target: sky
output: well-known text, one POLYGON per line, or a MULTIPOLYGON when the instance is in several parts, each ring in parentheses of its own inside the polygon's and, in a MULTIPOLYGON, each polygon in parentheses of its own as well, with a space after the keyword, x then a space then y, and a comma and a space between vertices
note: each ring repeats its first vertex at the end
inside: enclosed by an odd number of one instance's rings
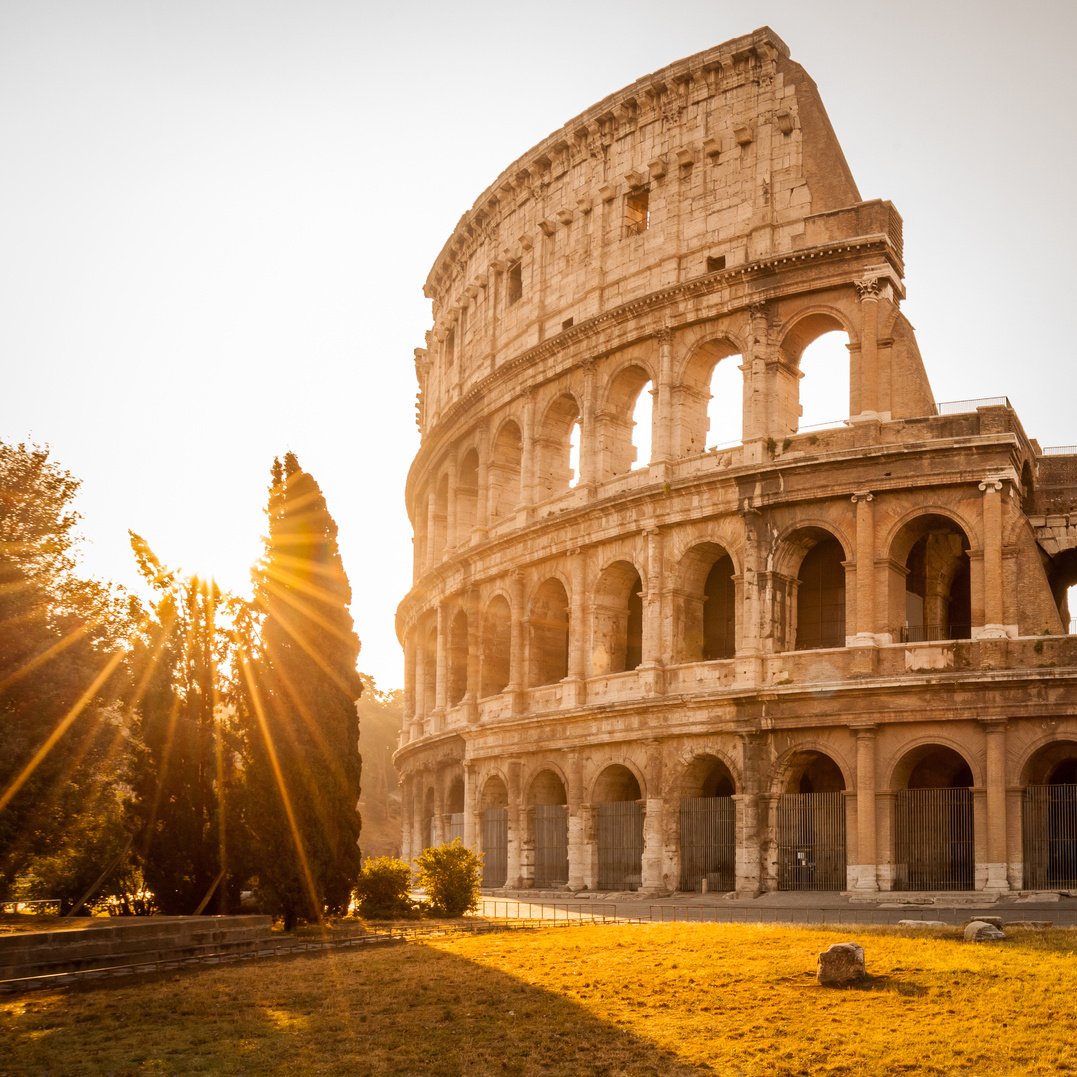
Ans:
POLYGON ((421 285, 458 219, 508 164, 596 100, 675 60, 770 24, 816 82, 864 199, 890 198, 904 218, 909 315, 938 401, 1009 395, 1028 433, 1045 446, 1077 443, 1067 311, 1073 307, 1069 252, 1077 223, 1077 114, 1071 64, 1077 5, 1064 0, 873 4, 841 0, 494 3, 373 3, 355 0, 0 0, 0 439, 50 445, 55 459, 80 478, 84 571, 138 590, 127 530, 139 532, 166 563, 214 575, 223 586, 243 593, 260 550, 271 462, 290 449, 320 483, 336 521, 362 647, 359 666, 385 689, 402 686, 403 666, 392 619, 411 578, 411 533, 402 498, 406 473, 417 447, 413 350, 423 345, 432 314, 421 285))

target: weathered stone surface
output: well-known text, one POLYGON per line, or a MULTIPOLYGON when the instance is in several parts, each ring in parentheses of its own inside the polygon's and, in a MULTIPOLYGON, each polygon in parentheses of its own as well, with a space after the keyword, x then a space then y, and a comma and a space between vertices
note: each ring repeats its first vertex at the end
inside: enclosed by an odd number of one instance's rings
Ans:
POLYGON ((966 919, 962 925, 963 928, 971 924, 976 922, 988 924, 1000 930, 1003 928, 1003 919, 1001 916, 987 915, 977 915, 977 916, 966 919))
POLYGON ((952 926, 940 920, 928 920, 906 919, 898 922, 897 926, 902 927, 918 929, 932 929, 947 928, 952 926))
POLYGON ((980 920, 973 920, 964 929, 964 940, 979 942, 1004 940, 1006 936, 1002 930, 994 925, 980 920))
POLYGON ((854 942, 835 943, 819 954, 818 960, 817 980, 820 984, 830 986, 859 982, 866 978, 865 960, 863 947, 854 942))
POLYGON ((1045 930, 1053 927, 1053 921, 1045 920, 1013 920, 1005 923, 1005 928, 1010 929, 1024 929, 1045 930))

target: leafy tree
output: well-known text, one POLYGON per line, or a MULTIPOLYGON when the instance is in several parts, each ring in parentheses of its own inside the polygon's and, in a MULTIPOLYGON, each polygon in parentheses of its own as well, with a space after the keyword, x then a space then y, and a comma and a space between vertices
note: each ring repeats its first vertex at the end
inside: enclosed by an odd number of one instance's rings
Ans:
POLYGON ((137 727, 141 746, 135 764, 130 819, 146 885, 153 892, 158 907, 167 914, 190 914, 200 911, 224 912, 228 908, 226 811, 230 806, 234 747, 224 726, 220 675, 228 666, 231 636, 220 615, 228 603, 214 583, 166 569, 142 537, 130 533, 138 570, 154 592, 152 615, 135 644, 137 727))
POLYGON ((337 913, 346 911, 360 868, 358 801, 361 769, 356 702, 363 690, 356 669, 359 644, 348 609, 352 595, 337 546, 337 530, 319 486, 290 453, 273 465, 267 512, 268 530, 263 557, 254 570, 254 613, 241 646, 238 677, 240 710, 248 741, 246 792, 251 864, 262 891, 290 928, 299 919, 320 919, 325 908, 337 913))
POLYGON ((481 859, 457 838, 453 842, 425 849, 416 860, 419 887, 426 891, 431 912, 436 916, 453 918, 478 908, 480 893, 481 859))
POLYGON ((389 919, 414 915, 415 910, 409 895, 411 880, 411 870, 407 862, 393 857, 384 856, 365 859, 356 886, 356 896, 360 913, 364 918, 389 919))
POLYGON ((0 743, 0 893, 12 893, 16 877, 32 874, 36 857, 49 857, 41 866, 59 898, 73 895, 94 867, 89 861, 108 857, 123 833, 123 818, 112 786, 124 768, 128 739, 122 715, 108 704, 122 689, 132 612, 126 598, 100 583, 81 579, 76 572, 77 513, 73 507, 79 481, 49 458, 48 448, 0 443, 0 743), (102 846, 99 854, 90 855, 98 842, 78 843, 71 823, 90 814, 102 846), (62 856, 65 847, 75 858, 62 856))

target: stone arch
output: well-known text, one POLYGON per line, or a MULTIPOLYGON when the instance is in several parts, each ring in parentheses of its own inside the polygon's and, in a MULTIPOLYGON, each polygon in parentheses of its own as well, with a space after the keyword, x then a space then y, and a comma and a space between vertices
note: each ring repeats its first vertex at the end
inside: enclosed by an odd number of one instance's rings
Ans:
POLYGON ((444 841, 449 842, 459 839, 462 843, 464 835, 465 791, 463 777, 461 773, 454 773, 449 780, 445 795, 444 809, 445 817, 445 826, 444 841))
POLYGON ((643 615, 643 583, 640 573, 632 562, 618 559, 605 568, 599 576, 594 590, 591 659, 591 672, 597 675, 630 671, 642 663, 643 615))
POLYGON ((1028 890, 1071 889, 1077 885, 1077 737, 1052 737, 1029 753, 1022 766, 1022 840, 1023 884, 1028 890))
POLYGON ((448 544, 448 514, 449 480, 448 471, 443 471, 436 483, 434 498, 434 523, 431 535, 431 544, 430 549, 431 561, 435 563, 443 558, 448 544))
POLYGON ((556 577, 549 577, 535 590, 529 609, 529 686, 537 686, 555 683, 568 676, 570 618, 568 594, 563 582, 556 577))
POLYGON ((469 656, 468 617, 466 611, 461 607, 454 611, 448 623, 448 637, 446 650, 447 666, 447 697, 449 705, 455 706, 463 700, 467 692, 468 660, 469 656))
POLYGON ((478 450, 473 447, 467 450, 461 458, 456 474, 454 544, 458 545, 469 541, 473 530, 479 523, 478 489, 479 457, 478 450))
POLYGON ((845 791, 848 787, 845 769, 832 751, 802 742, 784 754, 775 774, 780 792, 777 807, 777 831, 778 885, 780 890, 831 891, 846 888, 846 856, 845 791))
POLYGON ((560 888, 567 885, 569 876, 568 849, 568 808, 567 785, 558 768, 545 764, 527 782, 525 798, 526 804, 527 835, 524 843, 530 846, 532 866, 531 877, 535 888, 560 888))
POLYGON ((499 771, 488 775, 483 783, 480 796, 480 847, 483 857, 482 886, 489 888, 503 887, 507 880, 508 838, 508 811, 509 799, 507 783, 499 771))
POLYGON ((433 787, 428 785, 423 795, 422 806, 422 845, 424 849, 432 847, 434 843, 434 831, 436 808, 435 793, 433 787))
POLYGON ((775 770, 776 789, 782 793, 841 792, 851 787, 847 777, 850 768, 830 746, 817 745, 812 742, 802 742, 781 755, 775 770))
POLYGON ((972 789, 974 783, 972 766, 962 750, 926 737, 921 743, 903 752, 896 762, 890 778, 894 794, 894 840, 895 890, 972 890, 975 877, 975 855, 972 789))
POLYGON ((648 384, 653 385, 653 375, 648 365, 638 357, 624 362, 611 374, 600 414, 600 429, 598 441, 600 446, 600 477, 604 479, 627 473, 632 469, 636 453, 633 437, 634 420, 633 413, 637 400, 648 384))
POLYGON ((925 512, 910 517, 894 535, 889 548, 888 589, 889 619, 894 635, 908 642, 970 638, 972 625, 971 577, 969 555, 970 544, 967 532, 953 520, 953 514, 925 512))
POLYGON ((676 574, 677 587, 674 593, 675 662, 709 661, 733 657, 736 650, 737 617, 738 605, 736 583, 737 567, 729 551, 717 542, 703 541, 689 548, 679 562, 676 574))
POLYGON ((438 638, 436 618, 429 615, 420 625, 419 634, 419 643, 422 653, 423 673, 421 683, 417 682, 417 691, 421 696, 422 701, 421 714, 428 715, 435 709, 437 698, 437 660, 438 638))
POLYGON ((518 425, 514 419, 506 419, 499 426, 493 440, 488 469, 488 493, 489 515, 491 519, 503 518, 516 510, 522 500, 521 478, 522 474, 522 436, 518 425))
POLYGON ((504 594, 494 594, 486 604, 482 621, 482 644, 480 674, 480 696, 485 697, 498 694, 507 688, 510 681, 512 632, 511 607, 504 594))
POLYGON ((598 773, 593 784, 591 798, 595 832, 595 851, 597 859, 597 889, 602 890, 638 890, 642 882, 643 825, 643 785, 634 769, 623 763, 608 764, 598 773))
POLYGON ((743 376, 739 368, 743 361, 743 348, 724 334, 694 344, 682 366, 674 390, 675 427, 678 432, 677 454, 683 456, 695 455, 706 451, 709 445, 741 440, 743 431, 743 376), (713 431, 709 406, 714 395, 715 379, 719 372, 726 373, 725 367, 735 368, 735 375, 729 374, 728 385, 724 376, 720 379, 722 387, 732 393, 730 386, 737 385, 736 401, 731 402, 728 416, 730 429, 713 431), (735 414, 735 430, 732 421, 735 414))
POLYGON ((558 394, 546 407, 537 427, 534 445, 537 499, 541 500, 561 494, 568 490, 574 478, 571 465, 572 428, 581 421, 581 409, 577 399, 571 392, 565 391, 558 394))
POLYGON ((798 311, 780 330, 780 352, 789 368, 796 371, 781 378, 777 402, 780 414, 784 414, 784 420, 780 425, 780 432, 795 432, 811 427, 844 421, 852 413, 853 377, 853 352, 856 347, 854 329, 844 312, 834 306, 815 306, 798 311), (824 382, 822 371, 813 369, 813 351, 820 350, 816 347, 828 334, 839 334, 844 337, 845 350, 840 371, 832 369, 824 382), (815 385, 821 385, 827 392, 816 392, 815 385))
POLYGON ((591 783, 590 800, 591 804, 645 799, 646 785, 642 774, 632 761, 626 760, 621 762, 605 764, 595 775, 591 783))
POLYGON ((776 563, 782 566, 783 577, 775 585, 775 620, 786 649, 807 650, 843 647, 846 641, 846 592, 844 564, 847 558, 847 547, 830 526, 809 525, 796 528, 782 538, 776 563))
POLYGON ((701 753, 694 756, 683 769, 678 782, 681 792, 678 808, 677 843, 680 864, 678 888, 682 891, 729 891, 735 888, 736 868, 735 780, 731 770, 724 760, 708 753, 701 753))

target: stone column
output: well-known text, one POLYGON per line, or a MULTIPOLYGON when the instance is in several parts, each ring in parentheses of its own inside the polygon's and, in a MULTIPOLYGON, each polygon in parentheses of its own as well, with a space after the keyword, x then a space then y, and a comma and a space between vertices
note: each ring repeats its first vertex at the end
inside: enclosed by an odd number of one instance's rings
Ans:
POLYGON ((458 460, 454 452, 449 460, 449 481, 447 485, 446 517, 445 526, 445 550, 454 549, 461 541, 461 536, 457 534, 457 504, 458 460))
POLYGON ((447 647, 448 619, 445 604, 441 602, 437 605, 436 674, 436 683, 434 712, 442 715, 446 709, 447 691, 447 647))
POLYGON ((600 448, 596 419, 594 377, 593 362, 588 361, 583 364, 584 374, 584 385, 581 415, 580 474, 580 485, 592 491, 599 477, 598 472, 600 448))
POLYGON ((480 429, 478 449, 479 455, 477 475, 477 484, 475 510, 475 518, 473 522, 473 537, 477 539, 485 538, 489 524, 489 506, 490 434, 488 428, 484 427, 480 429))
POLYGON ((414 648, 415 672, 414 683, 415 687, 414 710, 414 721, 420 725, 420 730, 413 733, 413 738, 421 735, 421 723, 425 719, 427 711, 426 684, 428 674, 427 667, 426 640, 422 625, 418 622, 413 632, 417 637, 414 648))
MULTIPOLYGON (((663 601, 664 565, 664 537, 657 527, 646 528, 646 583, 643 600, 642 666, 655 671, 664 665, 666 656, 663 650, 663 637, 662 628, 664 616, 663 601)), ((651 691, 660 692, 663 687, 652 671, 652 682, 649 686, 651 691)))
POLYGON ((876 726, 866 726, 855 729, 856 743, 856 785, 857 863, 851 867, 855 878, 854 889, 861 892, 874 892, 878 890, 877 865, 876 772, 876 726))
POLYGON ((761 740, 759 734, 740 734, 742 762, 742 791, 734 796, 736 820, 735 887, 738 894, 744 896, 753 896, 761 892, 761 855, 760 800, 759 790, 762 777, 761 740))
POLYGON ((743 376, 742 440, 744 444, 744 462, 761 462, 765 454, 765 444, 768 433, 770 405, 768 388, 767 357, 769 341, 769 329, 765 303, 755 303, 747 310, 746 343, 742 368, 743 376))
POLYGON ((849 379, 857 399, 851 403, 850 414, 862 419, 876 418, 878 414, 878 335, 879 277, 867 276, 855 282, 860 305, 861 320, 860 337, 860 369, 849 379))
POLYGON ((658 377, 653 393, 654 404, 653 411, 653 441, 651 459, 651 463, 666 463, 672 459, 673 420, 672 395, 672 332, 669 327, 664 327, 656 332, 655 337, 659 345, 658 377))
POLYGON ((567 705, 583 705, 586 699, 587 653, 589 634, 587 592, 586 553, 578 548, 570 552, 569 562, 571 586, 569 624, 568 683, 563 694, 563 702, 567 705))
POLYGON ((855 554, 856 576, 856 620, 855 631, 848 643, 857 646, 872 646, 876 643, 875 634, 874 511, 873 494, 867 491, 854 493, 851 500, 856 507, 856 547, 855 554))
POLYGON ((662 796, 663 764, 661 744, 656 741, 648 742, 646 780, 646 799, 644 803, 643 844, 641 871, 641 888, 644 893, 661 894, 665 888, 662 870, 664 852, 663 843, 663 819, 664 801, 662 796))
POLYGON ((982 720, 986 739, 986 784, 987 870, 986 889, 1007 891, 1009 887, 1007 858, 1007 793, 1006 778, 1007 724, 1004 718, 982 720))
POLYGON ((523 818, 521 770, 520 760, 511 760, 508 765, 507 846, 507 867, 505 887, 515 889, 521 887, 521 874, 523 835, 523 818))
POLYGON ((525 583, 523 572, 517 570, 512 573, 510 588, 511 609, 510 614, 510 629, 511 633, 510 646, 509 683, 506 689, 511 695, 513 713, 518 714, 526 710, 527 663, 527 637, 529 624, 526 606, 525 583))
POLYGON ((416 714, 416 628, 413 626, 405 631, 404 648, 404 689, 403 712, 403 733, 407 735, 410 724, 414 719, 416 714))
POLYGON ((535 503, 537 499, 536 491, 538 463, 537 456, 533 393, 526 389, 523 395, 523 410, 521 418, 521 445, 519 509, 526 509, 535 503))
POLYGON ((983 560, 982 575, 984 622, 982 628, 972 630, 976 638, 1006 638, 1007 632, 1004 624, 1003 593, 1002 506, 1001 502, 1003 483, 999 478, 989 477, 978 485, 983 494, 983 560))
POLYGON ((472 763, 465 759, 463 763, 464 803, 464 831, 463 844, 473 851, 479 851, 479 840, 480 830, 477 812, 478 784, 472 763))
POLYGON ((436 520, 436 493, 432 491, 427 494, 427 522, 425 538, 425 547, 423 551, 423 569, 427 570, 433 567, 440 553, 436 549, 436 537, 437 533, 436 520))
POLYGON ((482 639, 481 612, 478 591, 473 589, 468 595, 467 604, 468 632, 468 646, 466 676, 466 686, 464 699, 469 723, 477 723, 479 719, 478 701, 481 693, 481 673, 482 639))
POLYGON ((578 751, 573 750, 566 753, 566 761, 568 824, 568 854, 569 870, 568 889, 575 892, 583 889, 589 883, 589 852, 586 845, 586 820, 583 796, 582 760, 578 751))

